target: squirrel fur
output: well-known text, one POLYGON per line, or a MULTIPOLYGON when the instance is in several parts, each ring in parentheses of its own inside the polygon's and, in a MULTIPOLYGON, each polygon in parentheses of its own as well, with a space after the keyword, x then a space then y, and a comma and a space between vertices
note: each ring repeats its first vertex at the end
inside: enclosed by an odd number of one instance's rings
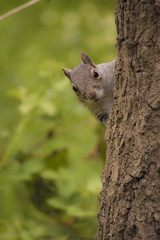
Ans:
POLYGON ((99 65, 94 64, 88 56, 81 52, 82 63, 70 70, 66 68, 62 68, 66 76, 70 79, 73 89, 81 102, 82 102, 84 106, 88 108, 99 121, 106 127, 108 117, 113 104, 113 89, 115 73, 115 68, 116 60, 111 61, 113 62, 98 64, 99 65))

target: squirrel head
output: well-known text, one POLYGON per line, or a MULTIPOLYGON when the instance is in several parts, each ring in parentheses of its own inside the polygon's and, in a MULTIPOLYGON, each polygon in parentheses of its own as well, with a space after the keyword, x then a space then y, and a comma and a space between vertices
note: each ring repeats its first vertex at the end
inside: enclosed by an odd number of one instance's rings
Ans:
POLYGON ((81 53, 81 55, 82 63, 70 70, 66 68, 62 68, 63 71, 65 75, 69 78, 72 85, 73 89, 81 102, 86 106, 91 105, 97 103, 102 99, 104 94, 103 91, 102 76, 98 68, 92 61, 89 57, 83 53, 81 53))

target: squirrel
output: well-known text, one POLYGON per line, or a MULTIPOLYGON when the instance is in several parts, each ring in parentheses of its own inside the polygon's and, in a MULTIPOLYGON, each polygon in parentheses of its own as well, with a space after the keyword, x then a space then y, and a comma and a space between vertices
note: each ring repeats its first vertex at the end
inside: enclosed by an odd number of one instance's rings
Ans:
POLYGON ((108 63, 104 63, 96 65, 92 61, 89 56, 81 52, 82 63, 70 70, 66 68, 62 68, 64 73, 70 80, 73 89, 76 94, 85 107, 87 107, 96 118, 106 127, 109 114, 113 104, 113 87, 114 83, 115 71, 116 59, 108 63))

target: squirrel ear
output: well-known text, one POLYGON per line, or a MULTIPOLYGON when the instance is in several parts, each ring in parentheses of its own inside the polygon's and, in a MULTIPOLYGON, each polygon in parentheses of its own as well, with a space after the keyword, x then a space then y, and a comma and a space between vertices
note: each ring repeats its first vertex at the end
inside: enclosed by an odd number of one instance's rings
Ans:
POLYGON ((71 70, 70 70, 66 68, 62 68, 63 71, 66 76, 70 79, 70 76, 71 70))
POLYGON ((89 64, 94 67, 96 67, 96 66, 91 60, 89 57, 90 56, 85 55, 87 54, 81 53, 81 58, 84 64, 89 64))

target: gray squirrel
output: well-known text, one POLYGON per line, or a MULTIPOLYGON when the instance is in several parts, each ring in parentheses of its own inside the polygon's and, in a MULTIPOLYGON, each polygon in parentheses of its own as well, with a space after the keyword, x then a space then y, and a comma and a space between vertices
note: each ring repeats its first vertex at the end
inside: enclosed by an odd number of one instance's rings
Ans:
POLYGON ((115 73, 115 68, 116 60, 113 60, 112 62, 95 65, 88 56, 81 52, 82 63, 70 70, 66 68, 62 68, 66 76, 70 79, 73 89, 81 102, 82 102, 84 106, 88 108, 99 121, 106 127, 108 117, 113 104, 113 89, 115 73))

